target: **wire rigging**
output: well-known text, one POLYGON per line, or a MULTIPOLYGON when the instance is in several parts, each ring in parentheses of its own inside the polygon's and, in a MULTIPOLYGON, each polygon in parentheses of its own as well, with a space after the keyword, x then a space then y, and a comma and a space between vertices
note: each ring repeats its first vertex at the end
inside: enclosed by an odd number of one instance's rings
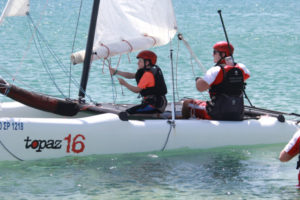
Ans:
MULTIPOLYGON (((77 36, 77 34, 79 23, 80 18, 81 14, 83 0, 81 0, 80 3, 78 15, 76 25, 74 36, 72 44, 72 46, 71 55, 74 51, 76 38, 77 36)), ((69 70, 69 99, 71 94, 71 90, 70 92, 71 89, 71 84, 72 68, 72 62, 70 59, 69 70)))
POLYGON ((177 48, 176 61, 175 76, 175 87, 177 98, 177 100, 179 100, 179 96, 178 85, 178 64, 179 56, 180 42, 181 41, 177 40, 177 48))
MULTIPOLYGON (((40 38, 41 36, 37 28, 34 24, 32 19, 30 15, 28 15, 29 18, 34 27, 34 29, 35 31, 32 30, 31 25, 28 21, 30 31, 31 31, 32 36, 34 36, 34 32, 36 35, 36 39, 33 37, 33 40, 38 53, 44 67, 46 71, 50 77, 50 78, 57 89, 61 94, 64 98, 65 96, 64 94, 58 86, 52 73, 45 58, 46 57, 43 50, 41 42, 42 41, 40 40, 44 38, 40 38), (36 40, 37 39, 37 42, 36 40)), ((47 44, 46 45, 47 47, 47 44)))
POLYGON ((68 78, 69 76, 71 81, 72 79, 73 84, 83 92, 84 92, 91 102, 96 103, 92 99, 80 86, 80 85, 73 77, 69 72, 62 62, 51 48, 49 44, 38 29, 30 15, 28 15, 29 18, 31 23, 29 26, 33 36, 35 32, 35 34, 38 40, 39 45, 37 45, 35 39, 34 40, 36 48, 42 61, 42 63, 50 77, 55 86, 62 96, 67 97, 63 93, 59 87, 56 83, 52 73, 45 58, 44 51, 42 50, 42 46, 41 41, 44 44, 49 52, 53 57, 60 68, 65 74, 68 78), (34 32, 31 28, 31 24, 33 25, 34 29, 34 32), (40 51, 39 49, 38 47, 40 47, 40 51))

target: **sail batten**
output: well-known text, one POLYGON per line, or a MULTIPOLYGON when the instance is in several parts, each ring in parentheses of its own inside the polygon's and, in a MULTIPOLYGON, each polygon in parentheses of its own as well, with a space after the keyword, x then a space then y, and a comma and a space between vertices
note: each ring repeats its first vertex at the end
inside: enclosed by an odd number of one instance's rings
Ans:
MULTIPOLYGON (((132 52, 150 48, 156 46, 161 46, 169 43, 176 33, 177 29, 175 16, 171 0, 144 0, 136 1, 114 0, 102 0, 100 4, 93 50, 94 54, 92 59, 94 60, 132 52)), ((76 52, 71 57, 73 64, 76 64, 82 62, 84 58, 84 51, 80 51, 82 53, 76 52)))
POLYGON ((6 5, 0 17, 0 24, 2 23, 5 17, 18 16, 26 16, 29 11, 29 0, 8 0, 6 5))

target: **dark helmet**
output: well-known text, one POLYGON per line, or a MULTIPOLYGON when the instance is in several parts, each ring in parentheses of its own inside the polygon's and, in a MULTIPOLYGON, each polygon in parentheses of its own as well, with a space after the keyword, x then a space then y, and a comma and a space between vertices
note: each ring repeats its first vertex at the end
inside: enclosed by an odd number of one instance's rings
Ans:
POLYGON ((213 49, 220 52, 224 52, 226 54, 226 58, 228 56, 232 56, 233 52, 234 52, 234 48, 232 44, 229 44, 230 48, 230 49, 229 51, 228 43, 224 41, 219 41, 221 42, 217 42, 213 47, 213 49))
POLYGON ((155 65, 157 60, 157 56, 154 52, 147 50, 143 50, 145 51, 141 51, 137 56, 137 58, 141 58, 146 60, 150 60, 151 64, 151 65, 155 65))

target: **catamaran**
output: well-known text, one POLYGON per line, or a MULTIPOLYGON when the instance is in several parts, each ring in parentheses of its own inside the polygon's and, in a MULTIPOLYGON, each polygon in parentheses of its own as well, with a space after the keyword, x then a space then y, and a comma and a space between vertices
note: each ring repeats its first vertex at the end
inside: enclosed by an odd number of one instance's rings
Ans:
MULTIPOLYGON (((142 1, 94 0, 86 49, 72 54, 71 59, 73 64, 83 63, 83 68, 78 99, 61 99, 23 89, 0 78, 0 92, 15 101, 1 103, 0 120, 0 160, 27 160, 57 158, 67 156, 81 156, 97 154, 111 154, 149 152, 185 148, 198 149, 237 145, 271 144, 287 142, 300 126, 296 120, 285 120, 284 116, 289 115, 300 117, 295 113, 286 113, 263 109, 252 106, 245 106, 245 119, 241 121, 225 121, 190 119, 181 119, 181 113, 182 101, 176 102, 173 91, 173 102, 168 105, 165 113, 155 114, 138 114, 130 116, 128 121, 121 121, 118 114, 131 106, 130 104, 123 104, 86 102, 86 90, 90 67, 94 59, 101 59, 108 64, 111 57, 151 48, 168 44, 177 33, 177 24, 171 0, 146 0, 142 1)), ((8 0, 0 18, 0 25, 8 16, 27 16, 32 21, 29 10, 29 0, 8 0)), ((181 34, 178 39, 182 40, 197 63, 201 64, 181 34)), ((37 27, 33 24, 34 29, 38 34, 37 27)))

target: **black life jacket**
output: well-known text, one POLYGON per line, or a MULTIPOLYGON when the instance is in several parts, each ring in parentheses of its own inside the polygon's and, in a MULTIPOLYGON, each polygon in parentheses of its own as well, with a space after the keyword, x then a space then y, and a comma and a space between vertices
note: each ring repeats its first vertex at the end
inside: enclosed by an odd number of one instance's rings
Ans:
POLYGON ((152 73, 154 77, 155 81, 155 86, 144 89, 139 93, 144 97, 150 95, 163 96, 167 93, 167 89, 163 75, 161 69, 157 66, 155 65, 148 69, 142 68, 144 69, 139 69, 136 73, 135 78, 138 85, 140 81, 140 80, 145 72, 148 71, 152 73))
POLYGON ((223 79, 221 83, 216 85, 212 85, 209 91, 211 96, 211 101, 207 103, 207 107, 206 108, 208 113, 213 119, 220 120, 232 120, 234 121, 243 120, 244 112, 244 108, 243 91, 245 87, 243 72, 236 64, 235 67, 229 66, 220 66, 223 73, 223 79), (226 72, 224 68, 231 68, 226 72))

